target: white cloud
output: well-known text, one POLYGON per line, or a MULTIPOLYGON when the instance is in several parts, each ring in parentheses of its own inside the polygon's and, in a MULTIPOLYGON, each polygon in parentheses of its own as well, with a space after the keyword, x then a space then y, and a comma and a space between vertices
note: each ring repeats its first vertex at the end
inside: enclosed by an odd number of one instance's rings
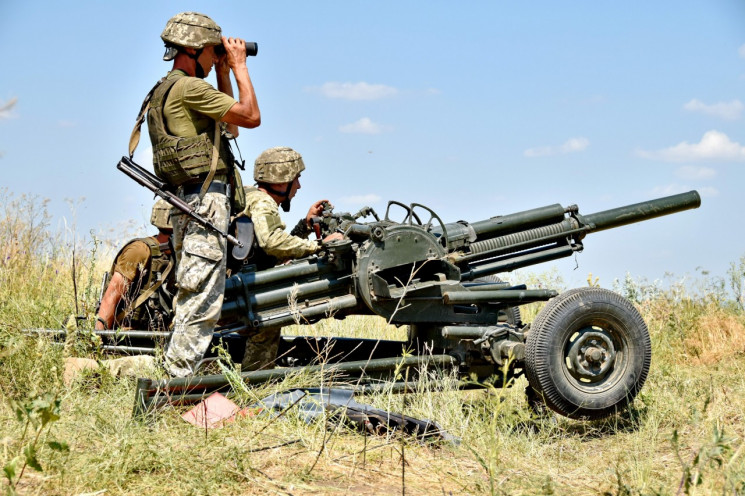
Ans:
POLYGON ((570 139, 560 146, 545 146, 528 149, 524 151, 524 156, 533 158, 534 157, 541 157, 558 155, 583 151, 588 147, 590 143, 588 139, 583 137, 578 137, 570 139))
POLYGON ((689 143, 685 141, 671 147, 654 151, 639 150, 637 153, 640 157, 671 162, 680 162, 702 160, 745 161, 745 147, 736 142, 731 141, 727 135, 716 130, 712 130, 705 133, 699 143, 689 143))
POLYGON ((371 194, 348 196, 340 198, 339 202, 347 205, 364 206, 372 204, 379 202, 382 199, 379 195, 370 193, 371 194))
POLYGON ((383 132, 390 131, 391 127, 382 125, 375 123, 368 118, 364 117, 353 123, 340 126, 339 131, 343 133, 360 134, 379 134, 383 132))
POLYGON ((744 44, 739 47, 738 52, 740 56, 740 57, 745 59, 745 44, 744 44))
POLYGON ((696 189, 702 197, 714 197, 719 195, 719 191, 713 187, 694 188, 690 186, 683 184, 672 183, 672 184, 656 187, 650 192, 654 196, 668 196, 687 192, 696 189))
POLYGON ((678 168, 675 172, 676 176, 681 177, 679 178, 690 180, 703 180, 712 178, 716 176, 716 172, 714 169, 706 167, 686 166, 678 168))
POLYGON ((5 103, 0 102, 0 119, 5 119, 13 117, 15 115, 11 112, 13 108, 17 102, 17 98, 13 98, 5 103))
POLYGON ((686 103, 683 108, 688 111, 697 112, 729 120, 734 120, 739 119, 745 107, 742 102, 736 99, 730 102, 720 102, 713 104, 706 104, 696 99, 693 99, 686 103))
POLYGON ((380 84, 371 84, 364 82, 352 83, 328 82, 319 87, 314 87, 306 88, 307 91, 314 91, 319 92, 327 98, 349 100, 357 101, 362 100, 375 100, 394 96, 399 92, 396 88, 380 84))

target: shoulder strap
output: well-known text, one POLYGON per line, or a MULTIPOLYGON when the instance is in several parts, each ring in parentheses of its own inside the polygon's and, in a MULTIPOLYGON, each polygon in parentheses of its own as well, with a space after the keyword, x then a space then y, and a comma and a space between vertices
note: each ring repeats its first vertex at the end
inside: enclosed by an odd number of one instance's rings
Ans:
POLYGON ((144 121, 146 114, 149 109, 151 99, 155 90, 167 79, 163 76, 153 87, 146 96, 143 102, 134 127, 130 137, 129 146, 129 157, 132 158, 135 150, 139 143, 141 131, 141 127, 144 121))
MULTIPOLYGON (((141 305, 166 281, 168 276, 174 265, 173 259, 171 259, 166 267, 161 274, 161 278, 158 280, 151 286, 147 288, 140 294, 131 307, 132 309, 137 308, 141 305)), ((153 237, 141 239, 151 248, 151 268, 152 266, 152 258, 161 255, 161 245, 153 237)))
POLYGON ((220 122, 216 120, 215 123, 215 128, 213 145, 212 158, 209 172, 201 188, 199 198, 203 199, 209 188, 216 173, 219 155, 219 148, 221 132, 220 126, 220 122))
MULTIPOLYGON (((141 132, 141 127, 145 119, 150 106, 151 100, 156 90, 164 83, 168 80, 170 87, 182 77, 174 77, 169 80, 167 76, 160 79, 149 92, 146 96, 139 113, 129 141, 129 155, 130 159, 133 158, 134 152, 139 143, 141 132)), ((165 97, 163 103, 165 105, 165 97)))

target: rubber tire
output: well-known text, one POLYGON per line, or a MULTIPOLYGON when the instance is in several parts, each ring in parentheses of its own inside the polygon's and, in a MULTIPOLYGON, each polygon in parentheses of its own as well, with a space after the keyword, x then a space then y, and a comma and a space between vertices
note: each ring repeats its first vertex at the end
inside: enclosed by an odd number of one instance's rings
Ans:
POLYGON ((608 417, 624 409, 637 395, 646 380, 651 362, 651 343, 647 327, 638 311, 628 300, 613 292, 602 288, 581 288, 568 291, 551 300, 538 315, 531 328, 526 345, 526 375, 530 385, 536 393, 542 397, 548 407, 560 414, 573 419, 590 420, 608 417), (613 360, 607 361, 607 370, 597 382, 582 381, 578 369, 566 364, 573 338, 580 337, 587 331, 600 333, 609 340, 614 348, 613 360))
MULTIPOLYGON (((527 366, 527 363, 534 363, 535 359, 535 347, 528 347, 527 342, 530 338, 533 329, 541 326, 546 315, 550 315, 552 312, 551 308, 558 302, 563 301, 556 297, 548 301, 544 307, 538 314, 535 319, 531 324, 531 332, 529 332, 526 341, 525 375, 529 384, 526 388, 526 396, 528 404, 532 411, 540 416, 545 416, 547 409, 539 383, 536 376, 532 375, 533 369, 527 366)), ((560 296, 565 299, 570 295, 582 290, 585 288, 576 288, 567 291, 560 296)))
MULTIPOLYGON (((562 301, 570 295, 585 289, 586 288, 576 288, 568 290, 560 295, 560 297, 555 297, 548 301, 537 315, 531 325, 531 330, 528 334, 526 341, 526 363, 530 362, 535 363, 535 347, 528 347, 527 342, 533 332, 532 330, 542 326, 546 316, 552 314, 554 306, 562 301)), ((536 376, 531 376, 533 371, 532 368, 526 367, 526 378, 539 399, 542 395, 536 376)))

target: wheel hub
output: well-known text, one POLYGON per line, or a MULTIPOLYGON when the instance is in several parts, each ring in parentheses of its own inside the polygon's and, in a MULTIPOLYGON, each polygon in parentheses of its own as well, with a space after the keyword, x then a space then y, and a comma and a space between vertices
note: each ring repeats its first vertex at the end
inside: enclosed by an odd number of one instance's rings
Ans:
POLYGON ((595 383, 605 378, 615 362, 616 354, 615 347, 609 333, 603 329, 587 328, 580 331, 571 338, 567 356, 567 364, 572 376, 581 382, 590 383, 595 383))

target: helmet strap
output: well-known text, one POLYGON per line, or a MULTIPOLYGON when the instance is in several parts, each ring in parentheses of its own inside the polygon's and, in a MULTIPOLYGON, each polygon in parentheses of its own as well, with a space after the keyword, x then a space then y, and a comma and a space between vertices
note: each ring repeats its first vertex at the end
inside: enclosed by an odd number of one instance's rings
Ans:
POLYGON ((206 76, 202 67, 198 60, 202 53, 204 49, 204 47, 196 49, 195 55, 185 51, 186 54, 195 61, 195 75, 197 78, 204 79, 206 76))
POLYGON ((294 182, 294 178, 293 181, 289 182, 287 187, 284 192, 274 189, 271 185, 267 183, 263 186, 265 189, 273 194, 278 196, 283 199, 280 204, 280 205, 284 212, 290 212, 290 206, 291 200, 289 197, 290 192, 294 182))

